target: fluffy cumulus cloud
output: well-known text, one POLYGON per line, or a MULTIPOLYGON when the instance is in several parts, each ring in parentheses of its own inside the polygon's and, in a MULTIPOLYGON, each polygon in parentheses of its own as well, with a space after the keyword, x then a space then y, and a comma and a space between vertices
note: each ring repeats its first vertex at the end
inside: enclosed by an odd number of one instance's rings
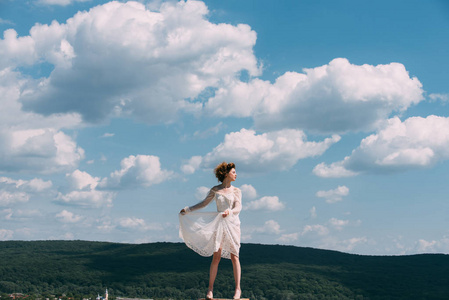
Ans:
POLYGON ((129 229, 134 230, 146 231, 153 230, 163 230, 163 228, 161 224, 156 223, 152 224, 148 224, 142 219, 134 217, 130 217, 126 218, 123 218, 118 221, 118 226, 119 228, 129 230, 129 229))
POLYGON ((248 240, 250 240, 251 239, 253 234, 272 235, 278 235, 282 232, 280 224, 274 220, 269 220, 265 222, 264 223, 264 224, 260 226, 249 226, 245 228, 244 227, 244 232, 243 237, 248 240))
POLYGON ((300 233, 291 233, 289 234, 283 234, 276 240, 281 242, 283 243, 285 243, 292 242, 298 240, 299 234, 300 233))
POLYGON ((100 182, 100 178, 92 176, 86 172, 76 170, 66 175, 67 180, 69 184, 69 190, 65 193, 59 192, 57 198, 58 201, 64 204, 87 207, 101 207, 105 206, 110 207, 117 193, 109 191, 96 189, 100 182))
POLYGON ((91 176, 89 173, 78 170, 76 170, 71 173, 66 174, 69 183, 71 188, 74 189, 81 190, 85 189, 90 190, 95 189, 98 184, 99 184, 100 178, 91 176))
POLYGON ((112 206, 113 199, 115 198, 115 193, 103 191, 93 189, 91 190, 77 190, 71 191, 65 194, 59 193, 57 200, 61 202, 66 204, 79 206, 86 207, 97 207, 108 206, 108 207, 112 206))
POLYGON ((202 161, 202 157, 200 156, 193 156, 185 163, 181 166, 181 171, 185 174, 193 174, 200 166, 202 161))
POLYGON ((279 198, 276 196, 266 196, 256 200, 252 201, 248 203, 245 207, 245 209, 250 210, 261 210, 276 211, 281 210, 285 208, 285 204, 279 201, 279 198))
POLYGON ((54 216, 61 222, 66 223, 75 223, 80 222, 83 218, 82 216, 76 215, 73 213, 66 210, 64 210, 54 216))
POLYGON ((31 192, 40 192, 44 190, 50 189, 52 186, 52 181, 46 181, 40 178, 36 178, 29 180, 21 180, 23 179, 16 180, 11 178, 5 177, 0 177, 0 186, 12 186, 16 188, 17 189, 19 189, 31 192))
POLYGON ((343 228, 349 224, 349 220, 342 220, 334 218, 331 218, 328 223, 329 223, 329 225, 338 230, 342 230, 343 228))
POLYGON ((316 234, 320 236, 328 235, 329 234, 329 230, 326 226, 318 224, 314 224, 316 225, 305 225, 301 234, 301 235, 312 234, 316 234))
POLYGON ((263 226, 256 229, 255 228, 255 232, 262 233, 273 234, 277 234, 281 233, 281 229, 279 224, 275 221, 273 220, 269 220, 265 222, 263 226))
POLYGON ((1 190, 0 193, 0 206, 9 206, 18 203, 28 202, 30 197, 27 193, 23 192, 11 192, 3 190, 1 190))
POLYGON ((110 176, 105 178, 95 177, 84 171, 76 170, 66 175, 68 186, 65 192, 59 192, 57 198, 58 201, 64 204, 88 207, 111 207, 114 199, 117 193, 116 189, 123 189, 137 187, 148 187, 155 184, 158 184, 170 178, 174 172, 161 169, 161 165, 158 157, 149 155, 140 155, 134 156, 132 155, 121 160, 121 169, 111 173, 110 176))
MULTIPOLYGON (((345 220, 334 218, 330 218, 328 221, 321 224, 310 224, 304 225, 301 231, 290 233, 284 233, 276 240, 285 243, 293 242, 299 240, 300 240, 302 245, 326 249, 330 249, 347 252, 350 252, 357 248, 366 246, 375 242, 364 237, 341 238, 348 234, 347 228, 361 225, 361 220, 345 220)), ((313 208, 312 211, 316 211, 313 208)))
POLYGON ((312 130, 323 132, 338 132, 368 130, 376 127, 379 122, 389 117, 392 112, 402 111, 424 99, 422 85, 416 77, 411 78, 403 64, 395 63, 374 66, 370 65, 355 65, 343 58, 338 58, 333 60, 327 65, 309 69, 304 69, 304 73, 288 72, 281 76, 273 83, 256 78, 247 82, 242 82, 236 79, 228 81, 227 85, 217 90, 216 94, 205 105, 206 110, 217 115, 223 115, 245 117, 253 117, 257 128, 263 129, 296 128, 312 130))
POLYGON ((132 155, 121 160, 121 169, 114 172, 110 175, 110 177, 102 181, 101 186, 107 188, 120 188, 136 186, 141 186, 148 187, 155 184, 158 184, 172 177, 173 173, 174 172, 162 169, 159 157, 150 155, 138 155, 136 156, 132 155))
POLYGON ((84 150, 77 145, 72 138, 61 131, 58 131, 52 128, 37 129, 15 130, 0 129, 0 141, 5 142, 0 145, 0 170, 11 172, 22 172, 26 171, 46 173, 53 173, 74 169, 84 157, 84 150))
MULTIPOLYGON (((19 73, 8 67, 4 69, 0 68, 0 95, 2 107, 0 111, 0 172, 29 172, 50 173, 73 170, 84 157, 84 150, 78 146, 72 137, 64 133, 62 128, 72 128, 80 124, 80 117, 74 114, 56 115, 45 117, 35 113, 22 111, 22 106, 18 101, 25 84, 26 80, 22 78, 19 73)), ((0 48, 2 48, 2 40, 0 40, 0 48)), ((0 56, 0 61, 5 58, 0 56)))
POLYGON ((32 196, 41 193, 48 191, 52 186, 52 181, 45 181, 39 178, 35 178, 31 180, 16 180, 11 178, 5 177, 0 177, 0 206, 6 207, 10 207, 16 204, 28 202, 32 196))
POLYGON ((411 253, 447 253, 449 249, 449 236, 445 236, 441 238, 441 239, 428 241, 423 239, 419 239, 415 244, 413 249, 411 249, 411 253))
POLYGON ((257 192, 255 188, 252 185, 248 184, 243 184, 240 188, 242 193, 242 197, 245 199, 253 199, 257 197, 257 192))
POLYGON ((321 155, 333 144, 340 140, 340 136, 336 135, 318 142, 312 141, 308 141, 304 132, 300 130, 288 129, 258 134, 254 130, 242 129, 238 132, 233 132, 226 135, 224 141, 203 157, 201 166, 208 168, 213 167, 219 161, 231 161, 235 162, 238 169, 247 172, 267 172, 283 170, 287 170, 296 164, 298 160, 321 155))
POLYGON ((341 201, 343 196, 347 196, 349 194, 349 190, 350 189, 345 186, 339 186, 335 189, 326 191, 318 191, 316 194, 317 197, 323 198, 325 199, 327 203, 333 203, 341 201))
MULTIPOLYGON (((25 81, 20 99, 25 109, 46 115, 73 112, 90 122, 96 122, 112 116, 133 116, 148 123, 169 122, 175 120, 178 112, 183 111, 193 112, 201 110, 202 104, 194 101, 207 87, 220 87, 225 78, 237 76, 241 70, 246 70, 252 75, 259 75, 260 69, 253 52, 257 34, 247 25, 214 24, 205 19, 209 9, 201 1, 164 2, 157 11, 150 11, 144 4, 132 1, 124 3, 113 1, 76 14, 64 23, 38 24, 32 27, 28 36, 19 37, 12 28, 4 32, 4 38, 0 40, 0 70, 7 67, 33 66, 38 67, 45 62, 55 67, 48 76, 25 81)), ((51 2, 63 4, 71 1, 51 0, 51 2)))
POLYGON ((381 173, 401 171, 417 168, 422 168, 431 166, 438 162, 449 159, 449 118, 431 115, 425 118, 419 117, 412 117, 407 119, 403 122, 397 117, 388 120, 385 126, 378 132, 369 136, 362 140, 360 146, 354 150, 351 155, 346 157, 341 161, 333 163, 329 165, 322 163, 316 166, 313 171, 317 176, 324 177, 340 177, 362 173, 381 173))

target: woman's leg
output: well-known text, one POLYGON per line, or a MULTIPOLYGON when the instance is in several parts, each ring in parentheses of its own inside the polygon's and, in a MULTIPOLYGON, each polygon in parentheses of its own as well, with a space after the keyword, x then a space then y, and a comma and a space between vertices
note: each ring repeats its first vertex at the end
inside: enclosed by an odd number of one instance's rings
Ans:
POLYGON ((210 274, 208 291, 213 291, 213 287, 216 276, 217 275, 218 267, 221 257, 221 249, 222 251, 221 247, 217 252, 214 252, 212 260, 210 267, 210 274))
POLYGON ((241 291, 240 285, 241 273, 241 268, 240 264, 239 257, 233 254, 231 254, 231 259, 233 267, 234 276, 235 282, 235 292, 234 299, 240 299, 241 291))

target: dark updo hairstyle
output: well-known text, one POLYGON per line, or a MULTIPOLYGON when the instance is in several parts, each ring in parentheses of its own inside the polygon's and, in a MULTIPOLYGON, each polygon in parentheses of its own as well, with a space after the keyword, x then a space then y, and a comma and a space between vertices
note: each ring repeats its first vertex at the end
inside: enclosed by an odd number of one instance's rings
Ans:
POLYGON ((223 182, 227 174, 234 168, 235 168, 235 164, 233 163, 229 163, 223 162, 218 165, 214 168, 215 175, 220 182, 223 182))

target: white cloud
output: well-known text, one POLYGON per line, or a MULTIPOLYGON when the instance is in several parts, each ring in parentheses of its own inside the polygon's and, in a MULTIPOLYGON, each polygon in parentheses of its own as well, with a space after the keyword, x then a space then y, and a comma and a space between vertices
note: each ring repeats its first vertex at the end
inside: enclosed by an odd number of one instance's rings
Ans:
POLYGON ((14 233, 12 230, 2 229, 0 229, 0 240, 4 241, 7 240, 11 239, 13 237, 14 233))
POLYGON ((0 19, 0 24, 2 24, 15 25, 12 21, 1 18, 0 19))
POLYGON ((276 196, 266 196, 256 200, 252 201, 248 203, 245 207, 245 209, 250 210, 261 210, 276 211, 281 210, 285 208, 285 204, 279 201, 279 198, 276 196))
POLYGON ((11 218, 13 214, 13 210, 9 208, 5 209, 4 209, 0 211, 0 214, 5 216, 3 217, 8 220, 11 219, 11 218))
POLYGON ((92 190, 96 188, 99 183, 100 179, 99 177, 93 177, 89 174, 86 172, 81 171, 77 169, 71 173, 67 174, 66 175, 67 178, 71 188, 73 189, 80 190, 92 190))
POLYGON ((252 226, 250 225, 243 228, 242 239, 246 240, 251 240, 253 234, 272 235, 278 235, 283 232, 279 223, 274 220, 269 220, 265 222, 264 223, 264 224, 260 226, 252 226))
POLYGON ((449 250, 449 236, 445 236, 440 239, 428 241, 424 239, 419 239, 415 244, 413 248, 410 252, 413 253, 447 253, 449 250))
POLYGON ((215 166, 217 161, 233 161, 236 165, 236 169, 248 172, 266 172, 282 170, 287 170, 296 164, 298 160, 321 155, 333 144, 340 140, 339 136, 335 135, 320 142, 307 141, 305 133, 299 130, 288 129, 265 133, 259 135, 253 130, 242 129, 238 132, 233 132, 226 135, 224 141, 214 148, 213 151, 204 156, 202 166, 207 168, 215 166))
POLYGON ((193 135, 194 138, 199 139, 204 139, 217 134, 227 126, 222 122, 219 122, 218 124, 206 130, 202 131, 195 131, 193 135))
POLYGON ((111 173, 110 177, 102 179, 98 177, 94 177, 87 172, 76 170, 71 173, 65 174, 69 184, 69 190, 65 193, 59 192, 56 199, 61 202, 67 204, 90 207, 111 207, 116 194, 112 189, 127 188, 138 186, 146 187, 163 182, 171 177, 174 172, 163 170, 162 171, 158 156, 140 155, 135 156, 131 155, 121 161, 121 169, 111 173))
POLYGON ((325 198, 327 203, 333 203, 341 201, 343 196, 347 196, 349 194, 349 190, 350 189, 345 186, 339 186, 335 189, 326 191, 317 191, 316 196, 321 198, 325 198))
POLYGON ((354 237, 349 239, 341 240, 336 239, 331 237, 328 237, 320 242, 320 246, 327 249, 334 249, 340 251, 346 252, 350 252, 354 250, 357 246, 362 245, 369 243, 373 243, 368 238, 364 237, 354 237))
POLYGON ((359 174, 356 172, 348 170, 344 167, 344 163, 347 158, 345 158, 345 160, 327 165, 325 163, 321 163, 314 167, 313 172, 315 175, 320 177, 327 178, 332 178, 351 177, 359 174))
POLYGON ((76 2, 87 2, 92 0, 36 0, 35 2, 39 4, 46 5, 53 5, 66 6, 72 4, 73 4, 76 2))
POLYGON ((70 232, 66 232, 66 233, 58 237, 54 238, 56 240, 73 240, 75 239, 75 235, 74 234, 70 232))
POLYGON ((66 210, 64 210, 54 216, 58 219, 58 220, 64 223, 77 223, 83 219, 83 217, 78 215, 73 214, 73 213, 66 210))
POLYGON ((449 94, 445 94, 434 93, 430 94, 429 93, 429 98, 433 101, 440 101, 444 103, 447 102, 449 102, 449 94))
POLYGON ((316 207, 314 205, 310 210, 310 217, 313 219, 317 217, 316 207))
POLYGON ((103 138, 107 138, 115 136, 115 134, 113 133, 105 133, 100 137, 103 138))
POLYGON ((299 236, 299 233, 293 233, 289 234, 283 234, 276 240, 285 243, 292 242, 297 240, 299 236))
POLYGON ((47 129, 8 130, 0 130, 0 140, 4 142, 0 147, 0 170, 9 171, 34 171, 44 173, 50 173, 59 172, 75 168, 84 157, 84 150, 76 145, 72 138, 62 132, 47 127, 47 129))
POLYGON ((163 229, 162 225, 157 223, 149 224, 146 223, 145 220, 139 218, 133 217, 129 217, 127 218, 123 218, 118 221, 118 224, 121 228, 126 229, 134 229, 143 231, 154 230, 163 230, 163 229))
MULTIPOLYGON (((124 3, 113 1, 77 14, 62 24, 55 21, 50 24, 37 24, 31 28, 29 36, 20 37, 12 30, 5 32, 5 38, 0 41, 0 66, 12 66, 33 65, 45 62, 53 65, 54 69, 48 77, 28 82, 26 91, 21 98, 26 109, 47 115, 55 113, 78 112, 86 121, 97 122, 113 116, 133 116, 148 123, 173 122, 180 111, 195 112, 201 111, 202 103, 193 101, 208 87, 220 87, 224 78, 238 76, 241 70, 246 70, 253 76, 261 73, 253 51, 257 34, 247 25, 213 24, 206 19, 209 10, 202 1, 164 2, 158 11, 149 11, 144 4, 131 1, 124 3)), ((70 0, 45 0, 57 4, 70 4, 70 0)))
POLYGON ((39 178, 35 178, 31 180, 21 180, 23 179, 16 180, 6 177, 0 177, 0 185, 6 185, 13 186, 17 189, 30 192, 40 192, 51 188, 53 184, 51 180, 47 181, 45 181, 39 178))
POLYGON ((42 213, 38 210, 23 210, 19 209, 17 210, 7 209, 2 212, 5 213, 6 213, 5 219, 9 220, 16 219, 22 220, 25 219, 29 219, 42 216, 42 213))
POLYGON ((56 199, 61 202, 67 204, 88 207, 102 207, 104 206, 111 207, 116 194, 112 192, 105 191, 101 191, 93 189, 94 190, 80 190, 82 191, 77 190, 71 191, 65 194, 59 193, 56 199))
POLYGON ((195 197, 198 200, 204 200, 208 194, 210 190, 210 188, 204 186, 196 188, 195 197))
POLYGON ((0 190, 0 206, 8 206, 13 205, 17 203, 21 203, 28 202, 30 197, 28 193, 22 192, 9 192, 4 190, 0 190))
POLYGON ((424 99, 422 86, 417 78, 411 78, 403 65, 398 63, 392 63, 385 65, 354 65, 344 58, 333 59, 329 64, 311 69, 304 69, 304 73, 288 72, 277 78, 274 84, 256 78, 251 80, 247 83, 236 80, 231 80, 216 92, 215 96, 208 101, 205 106, 207 111, 216 115, 247 117, 253 116, 257 128, 272 130, 282 128, 296 128, 329 132, 338 132, 368 130, 376 127, 379 121, 386 119, 393 112, 402 111, 424 99))
POLYGON ((181 171, 185 174, 193 174, 198 169, 201 164, 202 160, 202 157, 200 156, 194 156, 190 158, 189 161, 181 166, 181 171))
POLYGON ((349 220, 340 220, 335 218, 331 218, 328 223, 330 223, 328 224, 338 230, 342 230, 343 228, 349 224, 349 220))
POLYGON ((36 235, 37 231, 35 228, 31 228, 25 227, 24 228, 20 228, 15 230, 15 233, 19 235, 26 236, 28 238, 32 237, 36 235))
POLYGON ((301 235, 305 235, 309 233, 315 233, 321 236, 324 236, 329 234, 329 230, 326 226, 317 224, 315 225, 305 225, 301 234, 301 235))
POLYGON ((110 177, 105 180, 101 183, 101 187, 112 188, 120 188, 136 186, 141 186, 148 187, 152 185, 160 183, 171 178, 174 172, 161 169, 161 165, 159 159, 159 157, 150 155, 138 155, 136 156, 132 155, 121 160, 121 169, 111 173, 110 177))
POLYGON ((46 190, 52 187, 52 185, 53 185, 51 180, 47 181, 45 181, 39 178, 35 178, 31 180, 27 184, 31 190, 36 190, 34 191, 40 192, 44 190, 46 190))
POLYGON ((435 246, 437 245, 437 241, 433 240, 434 241, 428 241, 421 239, 417 241, 416 249, 420 252, 434 252, 435 250, 435 246))
POLYGON ((79 170, 76 170, 71 173, 66 174, 66 177, 69 184, 69 190, 65 193, 59 192, 56 198, 56 200, 66 204, 87 207, 104 207, 102 206, 110 207, 112 206, 112 202, 116 195, 116 193, 110 191, 97 189, 101 179, 98 177, 94 177, 87 173, 79 170))
POLYGON ((105 216, 96 220, 96 228, 104 232, 110 232, 114 229, 116 228, 116 224, 114 224, 109 216, 105 216))
POLYGON ((240 189, 242 193, 242 197, 245 199, 255 199, 257 196, 257 192, 255 188, 252 185, 248 184, 242 184, 244 185, 240 186, 240 189))
MULTIPOLYGON (((27 172, 50 173, 69 171, 75 168, 84 157, 84 150, 77 145, 73 138, 63 132, 61 128, 73 128, 79 126, 81 119, 75 114, 59 114, 46 117, 30 112, 24 112, 18 100, 21 94, 26 92, 25 84, 28 79, 24 78, 10 67, 4 69, 0 66, 0 93, 2 101, 2 108, 0 112, 0 172, 27 172)), ((4 57, 0 56, 0 65, 4 57)), ((0 40, 0 45, 5 41, 0 40)))
POLYGON ((429 167, 440 161, 449 159, 449 118, 441 117, 432 115, 425 118, 419 117, 412 117, 407 119, 403 122, 397 117, 390 119, 380 131, 363 139, 359 147, 353 150, 352 154, 341 161, 330 165, 320 164, 314 168, 314 174, 323 177, 342 177, 336 169, 343 170, 343 176, 346 171, 354 174, 363 173, 381 173, 403 171, 410 169, 429 167))
POLYGON ((273 220, 269 220, 265 222, 263 226, 255 229, 254 231, 260 233, 273 234, 277 234, 281 233, 280 225, 275 221, 273 220))

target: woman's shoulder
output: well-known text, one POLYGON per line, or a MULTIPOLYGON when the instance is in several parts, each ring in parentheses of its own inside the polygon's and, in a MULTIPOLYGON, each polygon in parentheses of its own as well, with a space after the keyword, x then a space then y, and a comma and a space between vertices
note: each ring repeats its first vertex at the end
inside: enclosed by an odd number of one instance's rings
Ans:
POLYGON ((217 186, 214 186, 209 190, 215 193, 216 192, 220 189, 220 185, 215 185, 217 186))
POLYGON ((241 194, 241 192, 240 188, 236 187, 234 187, 234 194, 241 194))

